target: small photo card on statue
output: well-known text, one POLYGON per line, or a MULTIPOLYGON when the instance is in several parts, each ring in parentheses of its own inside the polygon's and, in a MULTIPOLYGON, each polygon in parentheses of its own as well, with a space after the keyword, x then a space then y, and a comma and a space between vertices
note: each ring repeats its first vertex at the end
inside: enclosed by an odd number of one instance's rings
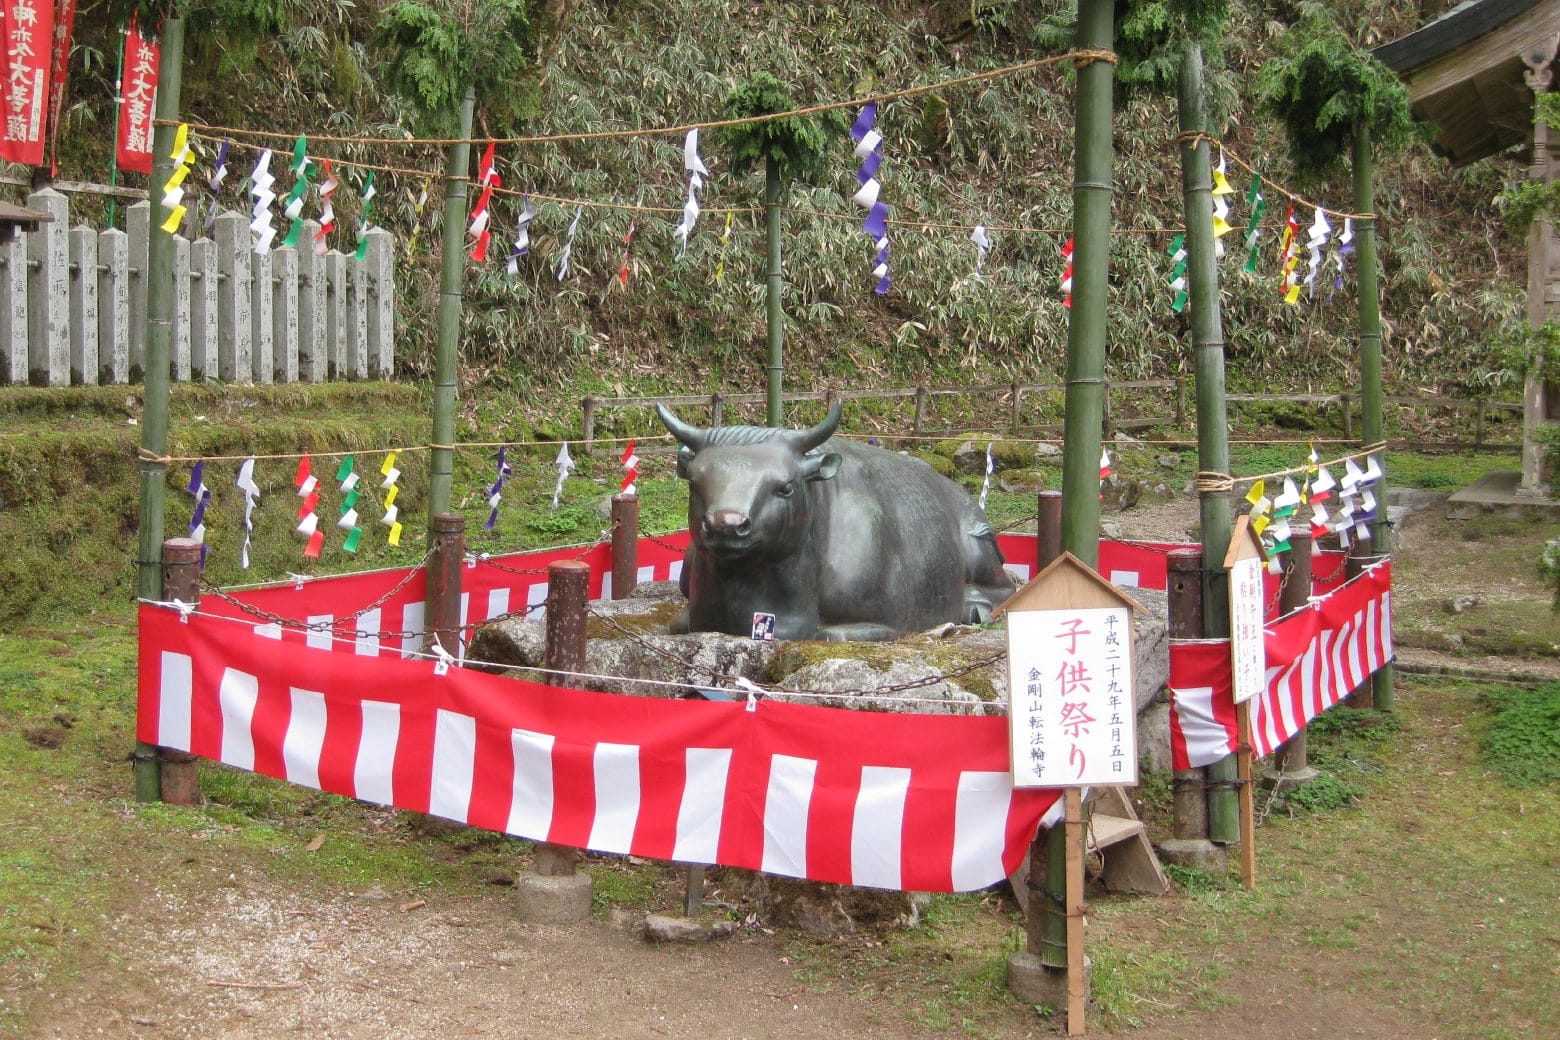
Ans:
POLYGON ((1137 784, 1132 611, 1137 604, 1076 558, 1065 553, 999 609, 1007 618, 1011 768, 1014 786, 1054 788, 1137 784))
POLYGON ((753 615, 751 639, 755 640, 772 641, 774 637, 776 614, 764 612, 755 612, 753 615))

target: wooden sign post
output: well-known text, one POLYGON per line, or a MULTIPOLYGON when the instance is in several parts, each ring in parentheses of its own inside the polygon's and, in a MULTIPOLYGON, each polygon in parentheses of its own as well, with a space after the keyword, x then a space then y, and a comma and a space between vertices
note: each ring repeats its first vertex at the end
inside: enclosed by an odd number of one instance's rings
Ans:
POLYGON ((1249 890, 1255 888, 1254 804, 1250 700, 1264 691, 1266 686, 1266 664, 1263 622, 1265 613, 1262 544, 1247 515, 1240 515, 1237 521, 1224 566, 1229 572, 1229 591, 1233 690, 1236 710, 1241 856, 1243 886, 1249 890))
POLYGON ((1076 557, 1064 552, 996 611, 1007 615, 1011 765, 1014 787, 1062 788, 1067 856, 1063 905, 1066 918, 1067 1035, 1083 1036, 1088 995, 1083 946, 1084 902, 1083 788, 1092 786, 1135 785, 1137 776, 1131 611, 1139 606, 1076 557))

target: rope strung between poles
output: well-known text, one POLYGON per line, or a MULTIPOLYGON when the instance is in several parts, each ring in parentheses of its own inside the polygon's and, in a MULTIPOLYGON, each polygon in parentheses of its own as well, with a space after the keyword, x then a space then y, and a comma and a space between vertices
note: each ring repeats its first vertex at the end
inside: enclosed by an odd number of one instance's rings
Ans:
MULTIPOLYGON (((393 138, 349 137, 315 134, 307 135, 312 142, 384 146, 440 148, 460 144, 485 144, 491 141, 500 145, 540 144, 613 139, 619 140, 685 134, 689 131, 753 125, 848 108, 858 108, 872 101, 884 102, 1007 77, 1071 61, 1084 65, 1098 61, 1117 62, 1115 51, 1083 49, 932 83, 865 97, 805 106, 783 112, 636 130, 613 130, 501 138, 393 138)), ((292 142, 297 134, 245 130, 202 123, 190 123, 191 134, 205 138, 226 137, 259 141, 292 142)), ((153 119, 154 126, 179 125, 177 120, 153 119)))

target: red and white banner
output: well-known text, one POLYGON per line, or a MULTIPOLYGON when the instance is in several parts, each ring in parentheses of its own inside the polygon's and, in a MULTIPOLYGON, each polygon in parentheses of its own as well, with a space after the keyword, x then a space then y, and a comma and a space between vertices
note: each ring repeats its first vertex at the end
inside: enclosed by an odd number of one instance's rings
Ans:
POLYGON ((43 164, 47 108, 49 100, 48 81, 54 30, 54 0, 6 0, 0 7, 0 31, 3 35, 3 47, 0 51, 0 66, 4 79, 4 133, 0 140, 0 159, 35 166, 43 164))
POLYGON ((159 70, 160 44, 157 39, 144 36, 133 18, 126 35, 119 103, 116 156, 119 168, 150 175, 153 165, 153 123, 159 70))
POLYGON ((74 17, 76 12, 77 0, 58 0, 52 47, 49 116, 50 121, 49 150, 51 173, 57 173, 57 142, 64 105, 68 76, 74 17))
MULTIPOLYGON (((1267 689, 1251 701, 1253 755, 1263 758, 1305 727, 1309 720, 1340 701, 1394 657, 1391 626, 1391 566, 1385 559, 1334 591, 1264 628, 1267 689)), ((1237 741, 1229 640, 1173 641, 1170 648, 1171 738, 1173 767, 1183 769, 1207 765, 1235 752, 1237 741)))
POLYGON ((329 792, 431 814, 517 836, 613 853, 742 867, 823 881, 918 891, 968 891, 996 883, 1014 872, 1058 791, 1014 790, 1009 776, 1006 719, 862 712, 769 701, 747 704, 623 696, 552 687, 413 659, 368 654, 353 642, 311 641, 279 654, 279 634, 245 621, 143 605, 140 614, 138 738, 329 792))

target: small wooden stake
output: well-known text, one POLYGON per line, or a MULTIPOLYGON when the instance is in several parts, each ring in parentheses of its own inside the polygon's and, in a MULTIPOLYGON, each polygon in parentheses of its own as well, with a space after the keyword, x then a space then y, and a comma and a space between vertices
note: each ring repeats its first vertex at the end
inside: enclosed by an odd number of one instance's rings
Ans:
POLYGON ((1237 764, 1239 787, 1240 834, 1243 887, 1248 890, 1255 888, 1254 800, 1250 711, 1250 701, 1236 704, 1237 730, 1237 764))
POLYGON ((1088 999, 1084 949, 1084 884, 1082 804, 1081 789, 1071 787, 1064 790, 1064 814, 1066 833, 1066 883, 1065 896, 1067 925, 1067 1035, 1080 1036, 1085 1034, 1085 1012, 1088 999))

